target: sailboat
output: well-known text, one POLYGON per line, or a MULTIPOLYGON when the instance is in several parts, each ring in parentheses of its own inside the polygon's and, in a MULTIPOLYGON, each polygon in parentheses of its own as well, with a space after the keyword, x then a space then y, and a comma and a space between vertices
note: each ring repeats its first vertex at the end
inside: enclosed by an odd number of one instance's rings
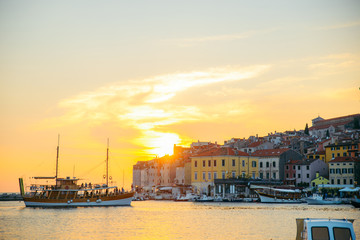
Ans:
POLYGON ((53 177, 33 177, 34 179, 47 180, 55 180, 54 184, 33 184, 29 186, 29 191, 25 192, 23 178, 19 178, 20 192, 26 206, 27 207, 89 207, 112 206, 130 206, 134 192, 126 192, 122 189, 121 191, 117 186, 109 186, 108 166, 109 158, 109 144, 107 148, 106 167, 106 173, 104 176, 106 180, 106 184, 95 184, 87 183, 79 185, 78 182, 80 179, 74 177, 58 178, 59 143, 57 147, 56 168, 56 175, 53 177))

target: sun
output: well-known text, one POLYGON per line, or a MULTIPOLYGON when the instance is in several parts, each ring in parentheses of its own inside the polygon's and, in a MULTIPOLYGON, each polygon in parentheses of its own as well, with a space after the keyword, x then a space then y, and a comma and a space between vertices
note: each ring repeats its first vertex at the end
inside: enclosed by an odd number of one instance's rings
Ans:
POLYGON ((181 142, 180 137, 175 133, 168 133, 152 131, 145 131, 144 134, 143 138, 141 138, 141 142, 145 145, 145 147, 149 149, 147 150, 150 155, 155 155, 159 157, 161 157, 167 155, 172 155, 173 153, 174 144, 177 144, 181 142))

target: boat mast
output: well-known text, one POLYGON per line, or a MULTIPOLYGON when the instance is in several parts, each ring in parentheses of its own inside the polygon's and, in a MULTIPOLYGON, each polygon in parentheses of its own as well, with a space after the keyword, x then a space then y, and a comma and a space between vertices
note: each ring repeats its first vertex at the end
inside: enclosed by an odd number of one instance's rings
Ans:
POLYGON ((57 149, 56 164, 56 172, 55 179, 57 182, 58 174, 58 166, 59 152, 59 146, 60 136, 58 133, 58 144, 57 149))
POLYGON ((109 156, 109 139, 107 139, 107 151, 106 166, 106 184, 108 187, 108 162, 109 158, 108 160, 109 156))

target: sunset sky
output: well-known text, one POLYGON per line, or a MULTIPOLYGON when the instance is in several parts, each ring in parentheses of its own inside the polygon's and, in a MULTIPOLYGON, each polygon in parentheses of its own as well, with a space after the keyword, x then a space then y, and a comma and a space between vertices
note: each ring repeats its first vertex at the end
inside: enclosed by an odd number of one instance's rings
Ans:
POLYGON ((171 154, 174 144, 187 146, 193 141, 209 141, 221 143, 232 138, 247 138, 252 135, 264 136, 271 132, 304 129, 306 124, 319 115, 326 119, 360 112, 360 1, 207 1, 0 1, 0 108, 1 112, 0 165, 0 192, 18 192, 18 178, 39 175, 54 176, 57 140, 60 133, 60 153, 59 176, 74 176, 101 181, 105 166, 107 138, 110 138, 110 172, 119 187, 123 185, 123 172, 125 187, 129 188, 132 181, 132 167, 138 160, 149 160, 158 155, 171 154))

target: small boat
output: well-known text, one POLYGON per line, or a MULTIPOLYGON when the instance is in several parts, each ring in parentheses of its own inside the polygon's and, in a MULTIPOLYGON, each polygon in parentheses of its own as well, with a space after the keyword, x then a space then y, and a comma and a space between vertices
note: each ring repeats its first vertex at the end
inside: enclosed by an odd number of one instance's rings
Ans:
POLYGON ((43 180, 55 180, 54 184, 32 184, 29 188, 30 191, 25 192, 23 178, 19 178, 20 192, 26 207, 84 207, 107 206, 130 206, 134 192, 126 192, 117 188, 116 186, 109 186, 108 183, 109 178, 108 175, 108 156, 109 148, 107 148, 106 169, 106 175, 104 175, 107 184, 76 184, 81 179, 67 177, 63 178, 58 178, 58 167, 59 145, 57 148, 56 169, 56 173, 55 177, 33 177, 34 179, 43 180))
POLYGON ((312 205, 330 205, 341 204, 342 202, 341 200, 337 199, 324 199, 322 195, 318 194, 313 194, 312 196, 305 199, 307 203, 307 204, 312 205))
POLYGON ((259 196, 261 204, 262 203, 302 203, 302 195, 300 191, 300 190, 285 189, 271 188, 272 187, 266 188, 264 187, 262 191, 257 190, 255 191, 259 196))
POLYGON ((307 240, 326 239, 330 240, 345 239, 356 239, 355 233, 353 227, 353 219, 318 219, 304 218, 296 219, 297 231, 296 240, 307 240))
POLYGON ((356 197, 358 196, 355 196, 353 200, 352 198, 351 200, 351 204, 356 208, 360 208, 360 199, 356 197))
POLYGON ((188 193, 184 196, 185 195, 180 195, 173 200, 175 201, 195 201, 196 198, 198 198, 198 196, 192 193, 188 193))
POLYGON ((200 198, 194 200, 197 202, 213 202, 214 200, 215 199, 206 195, 204 195, 200 198))

